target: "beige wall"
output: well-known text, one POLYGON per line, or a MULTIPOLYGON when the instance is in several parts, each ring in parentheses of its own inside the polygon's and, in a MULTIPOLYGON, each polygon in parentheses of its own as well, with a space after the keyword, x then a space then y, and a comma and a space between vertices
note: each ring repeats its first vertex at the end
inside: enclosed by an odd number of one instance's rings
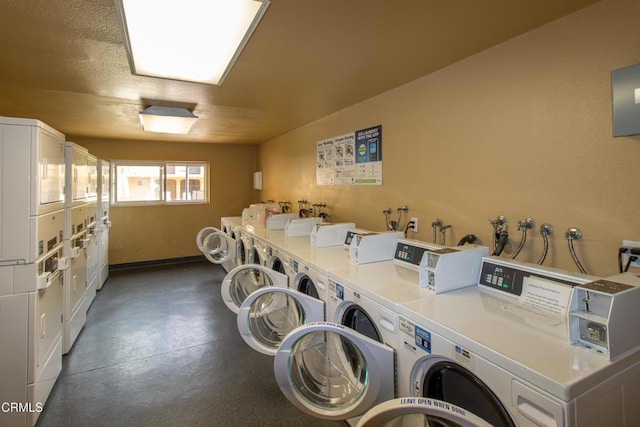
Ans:
POLYGON ((431 222, 438 217, 454 227, 447 241, 454 242, 467 233, 475 233, 484 244, 491 245, 488 218, 504 214, 508 219, 513 244, 502 256, 512 253, 521 237, 515 228, 518 220, 531 216, 537 224, 518 260, 537 261, 543 244, 537 227, 542 223, 551 223, 555 229, 546 265, 575 270, 563 233, 570 227, 580 227, 585 237, 574 244, 585 268, 593 274, 606 275, 617 273, 617 251, 622 239, 640 240, 640 137, 612 138, 610 71, 640 62, 640 2, 633 0, 604 1, 399 88, 336 113, 307 126, 262 144, 258 150, 258 168, 264 171, 264 187, 260 198, 295 201, 305 198, 313 202, 326 202, 333 221, 355 220, 359 227, 375 230, 383 229, 383 208, 409 205, 410 215, 419 217, 420 232, 409 236, 431 241, 431 222), (356 186, 316 186, 315 181, 315 141, 379 124, 383 126, 383 185, 374 187, 356 186))
POLYGON ((153 160, 208 161, 210 165, 210 203, 202 205, 183 205, 140 207, 111 207, 112 227, 110 233, 109 264, 116 264, 184 257, 200 254, 195 244, 195 236, 202 227, 211 225, 219 227, 221 216, 238 216, 244 207, 253 202, 252 174, 255 170, 256 146, 239 145, 201 144, 99 140, 68 136, 67 139, 82 145, 99 158, 110 160, 153 160))

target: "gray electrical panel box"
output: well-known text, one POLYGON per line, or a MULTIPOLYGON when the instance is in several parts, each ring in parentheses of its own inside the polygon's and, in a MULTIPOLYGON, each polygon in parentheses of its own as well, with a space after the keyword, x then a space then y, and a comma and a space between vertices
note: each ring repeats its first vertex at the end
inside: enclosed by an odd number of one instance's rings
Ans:
POLYGON ((613 136, 623 136, 640 135, 640 64, 636 64, 628 67, 613 71, 612 76, 613 121, 613 136))

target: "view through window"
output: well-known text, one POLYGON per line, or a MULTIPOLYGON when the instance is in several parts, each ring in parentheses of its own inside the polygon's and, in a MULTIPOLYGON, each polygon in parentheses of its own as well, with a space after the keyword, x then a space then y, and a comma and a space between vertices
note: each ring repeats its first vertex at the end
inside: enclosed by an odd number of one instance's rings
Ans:
POLYGON ((150 162, 128 161, 113 161, 114 190, 112 202, 117 205, 136 204, 208 203, 208 190, 207 186, 209 166, 207 162, 150 162))

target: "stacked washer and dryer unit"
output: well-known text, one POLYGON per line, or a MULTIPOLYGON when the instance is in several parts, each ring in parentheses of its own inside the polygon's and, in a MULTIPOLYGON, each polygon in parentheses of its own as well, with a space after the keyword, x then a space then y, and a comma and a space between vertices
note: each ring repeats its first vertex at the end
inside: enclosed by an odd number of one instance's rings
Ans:
POLYGON ((69 267, 65 272, 65 287, 63 321, 63 350, 65 354, 69 352, 83 327, 86 322, 86 313, 94 298, 97 287, 97 251, 96 225, 97 181, 93 178, 97 175, 95 157, 91 156, 86 149, 72 142, 65 142, 66 174, 65 196, 67 213, 65 222, 64 241, 65 257, 69 258, 69 267))
MULTIPOLYGON (((99 181, 96 159, 83 148, 65 140, 65 136, 38 120, 1 117, 0 122, 0 174, 2 178, 0 196, 0 379, 0 401, 4 405, 0 414, 0 425, 34 425, 62 368, 62 355, 68 353, 86 320, 86 313, 95 295, 99 280, 99 251, 97 209, 99 181)), ((108 196, 101 204, 108 207, 108 196)))
POLYGON ((1 178, 0 209, 0 402, 3 406, 0 412, 0 425, 34 425, 62 368, 63 338, 63 296, 66 285, 65 273, 67 264, 63 254, 65 219, 64 187, 65 183, 64 136, 40 121, 1 117, 0 122, 0 174, 1 178))

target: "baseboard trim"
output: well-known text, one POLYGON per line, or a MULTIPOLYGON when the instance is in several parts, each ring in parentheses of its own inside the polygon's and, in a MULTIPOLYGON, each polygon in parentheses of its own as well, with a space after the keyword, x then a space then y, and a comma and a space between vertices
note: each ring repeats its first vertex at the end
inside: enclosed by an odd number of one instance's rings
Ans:
POLYGON ((198 256, 194 256, 175 258, 155 260, 144 261, 127 263, 115 264, 109 265, 109 271, 116 271, 120 270, 140 268, 160 266, 205 261, 206 259, 203 254, 198 256))

